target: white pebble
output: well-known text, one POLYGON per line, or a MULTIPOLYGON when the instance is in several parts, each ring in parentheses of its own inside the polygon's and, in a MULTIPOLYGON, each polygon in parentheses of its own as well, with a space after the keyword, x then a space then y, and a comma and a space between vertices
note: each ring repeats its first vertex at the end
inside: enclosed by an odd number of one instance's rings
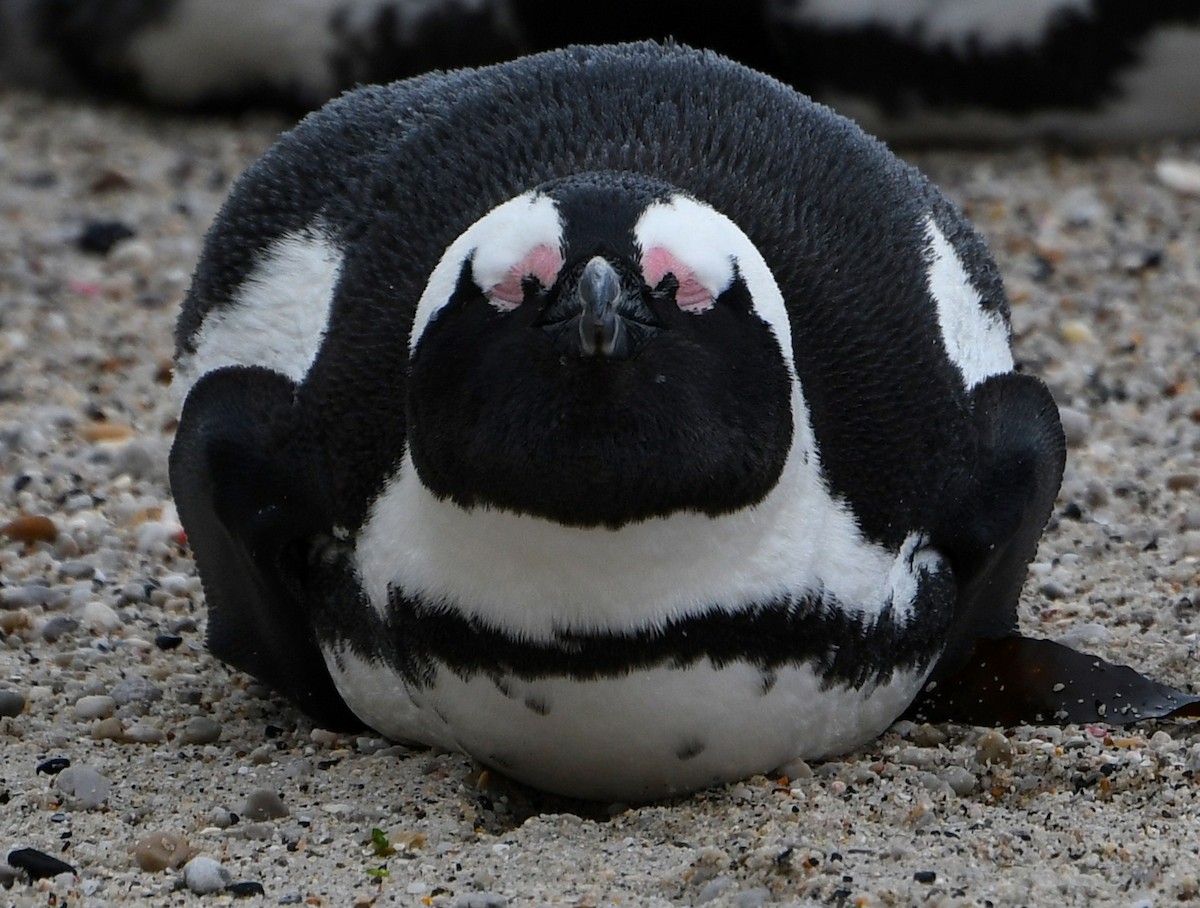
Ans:
POLYGON ((92 601, 85 605, 80 614, 81 623, 88 629, 106 632, 112 632, 120 628, 123 622, 119 616, 110 606, 100 601, 92 601))
POLYGON ((1171 189, 1182 194, 1200 195, 1200 163, 1176 159, 1163 159, 1156 164, 1156 175, 1161 183, 1171 189))
POLYGON ((75 703, 74 708, 76 717, 82 720, 90 720, 110 717, 114 713, 116 705, 112 697, 105 695, 91 695, 79 698, 75 703))
POLYGON ((185 866, 183 872, 184 883, 191 892, 202 895, 218 892, 226 888, 232 878, 231 873, 215 860, 208 857, 201 856, 192 859, 185 866))
POLYGON ((94 768, 86 764, 79 764, 65 769, 57 776, 56 785, 61 791, 77 799, 81 808, 87 810, 96 809, 103 805, 111 793, 112 783, 94 768))

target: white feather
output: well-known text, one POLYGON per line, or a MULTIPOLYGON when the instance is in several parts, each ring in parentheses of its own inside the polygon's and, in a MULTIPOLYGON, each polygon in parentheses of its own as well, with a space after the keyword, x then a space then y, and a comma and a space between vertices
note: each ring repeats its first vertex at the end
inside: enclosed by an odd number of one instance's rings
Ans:
POLYGON ((329 321, 330 311, 342 268, 344 253, 328 239, 319 224, 283 236, 267 249, 228 304, 209 310, 194 340, 195 353, 180 358, 172 388, 178 400, 182 401, 193 384, 209 371, 229 365, 259 365, 281 373, 300 383, 316 359, 329 321))

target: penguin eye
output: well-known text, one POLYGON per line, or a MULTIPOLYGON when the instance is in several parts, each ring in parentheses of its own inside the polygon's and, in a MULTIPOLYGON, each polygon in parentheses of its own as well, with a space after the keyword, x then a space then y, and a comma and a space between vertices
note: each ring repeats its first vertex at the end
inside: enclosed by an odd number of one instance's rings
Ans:
POLYGON ((715 302, 713 292, 701 282, 690 268, 668 250, 662 247, 653 247, 642 256, 643 275, 647 285, 654 288, 655 292, 671 294, 677 306, 683 311, 692 314, 700 314, 714 307, 715 302))
POLYGON ((558 250, 544 244, 535 247, 504 273, 501 279, 484 288, 486 296, 493 305, 502 311, 509 311, 519 306, 527 299, 553 285, 562 266, 562 257, 558 250))

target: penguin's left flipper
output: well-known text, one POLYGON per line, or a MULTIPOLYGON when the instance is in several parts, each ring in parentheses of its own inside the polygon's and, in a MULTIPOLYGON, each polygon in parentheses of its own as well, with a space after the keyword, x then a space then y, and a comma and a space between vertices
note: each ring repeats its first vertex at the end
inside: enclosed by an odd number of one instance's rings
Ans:
POLYGON ((1128 667, 1114 665, 1052 641, 1018 636, 1016 610, 1020 591, 1058 491, 1065 460, 1065 448, 1057 408, 1047 388, 1037 379, 1014 372, 990 377, 972 390, 971 402, 978 443, 976 468, 947 496, 954 499, 947 521, 936 534, 938 547, 950 554, 960 583, 958 607, 945 652, 925 688, 905 714, 920 721, 953 721, 984 725, 1098 721, 1124 725, 1144 719, 1200 715, 1200 698, 1154 681, 1128 667))
POLYGON ((1147 719, 1200 717, 1200 697, 1155 681, 1126 666, 1116 665, 1049 640, 1015 636, 999 639, 977 641, 971 659, 955 673, 930 685, 906 713, 906 718, 928 722, 952 721, 977 725, 1001 725, 1100 722, 1113 725, 1126 725, 1147 719))
POLYGON ((336 690, 314 636, 306 605, 304 568, 312 538, 329 528, 312 468, 301 460, 305 447, 293 433, 294 383, 286 377, 262 367, 229 366, 208 372, 190 389, 170 457, 170 479, 180 518, 193 545, 208 604, 208 647, 219 659, 258 678, 288 698, 322 726, 336 731, 363 728, 336 690))

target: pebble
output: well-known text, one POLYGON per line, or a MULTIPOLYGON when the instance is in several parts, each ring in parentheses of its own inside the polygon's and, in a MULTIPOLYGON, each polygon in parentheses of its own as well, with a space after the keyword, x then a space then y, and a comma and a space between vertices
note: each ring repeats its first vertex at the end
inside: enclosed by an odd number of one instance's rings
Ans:
POLYGON ((771 895, 771 890, 765 887, 754 887, 737 893, 733 898, 733 905, 737 908, 758 908, 767 903, 771 895))
POLYGON ((59 859, 32 848, 14 849, 8 853, 6 860, 9 865, 24 872, 34 879, 42 879, 54 877, 64 873, 76 874, 75 868, 59 859))
POLYGON ((105 256, 121 241, 132 238, 135 234, 134 230, 121 221, 111 220, 97 220, 86 223, 76 239, 76 244, 81 251, 101 256, 105 256))
POLYGON ((143 704, 160 701, 163 696, 162 690, 151 682, 143 678, 129 678, 118 682, 109 692, 119 707, 135 703, 143 704))
POLYGON ((97 572, 95 566, 85 561, 69 560, 60 563, 58 567, 58 574, 60 578, 67 580, 91 580, 97 572))
POLYGON ((124 623, 118 613, 105 603, 97 600, 86 604, 80 614, 80 620, 85 628, 110 633, 120 629, 124 623))
POLYGON ((34 772, 38 774, 57 775, 70 766, 71 762, 69 758, 61 757, 56 757, 45 760, 39 763, 34 772))
POLYGON ((277 792, 269 789, 257 789, 249 793, 241 811, 245 818, 252 821, 260 821, 280 818, 288 816, 290 812, 277 792))
POLYGON ((192 850, 186 838, 174 832, 153 834, 138 840, 131 848, 136 864, 144 871, 157 872, 167 869, 177 869, 189 860, 192 855, 192 850))
POLYGON ((479 892, 459 897, 452 903, 454 908, 507 908, 508 900, 505 896, 492 892, 479 892))
POLYGON ((1059 407, 1060 418, 1066 441, 1069 447, 1079 447, 1087 440, 1091 426, 1091 418, 1087 413, 1068 407, 1059 407))
POLYGON ((1188 530, 1182 534, 1181 541, 1181 550, 1183 555, 1188 556, 1200 556, 1200 530, 1188 530))
POLYGON ((188 861, 183 870, 183 881, 187 888, 195 894, 204 895, 222 891, 228 886, 232 879, 232 874, 217 861, 205 856, 197 856, 188 861))
POLYGON ((0 718, 7 717, 14 717, 20 715, 24 710, 26 703, 24 695, 16 691, 10 690, 0 690, 0 718))
POLYGON ((201 745, 214 743, 219 739, 222 732, 221 724, 210 718, 203 716, 197 716, 189 720, 185 725, 181 734, 182 740, 188 744, 201 745))
POLYGON ((226 888, 228 892, 236 897, 245 898, 257 895, 265 895, 265 890, 261 883, 247 880, 229 884, 226 888))
POLYGON ((55 615, 42 625, 40 635, 46 642, 54 643, 79 628, 80 624, 78 620, 65 615, 55 615))
POLYGON ((1014 752, 1011 742, 1001 733, 994 728, 984 733, 979 740, 975 757, 977 763, 987 766, 996 764, 1011 765, 1014 760, 1014 752))
POLYGON ((22 515, 0 526, 0 536, 5 536, 16 541, 28 544, 39 542, 53 543, 58 538, 58 529, 56 525, 50 518, 40 515, 22 515))
POLYGON ((99 809, 109 798, 112 788, 112 782, 88 764, 78 764, 65 769, 58 775, 55 783, 60 790, 76 799, 79 807, 85 810, 99 809))
POLYGON ((74 710, 76 717, 82 720, 90 720, 107 718, 115 713, 116 703, 113 697, 106 695, 87 695, 79 698, 74 705, 74 710))
POLYGON ((976 790, 978 783, 976 776, 964 767, 951 765, 940 770, 939 774, 942 780, 946 782, 956 795, 963 797, 970 795, 976 790))
POLYGON ((1181 194, 1188 195, 1200 195, 1200 163, 1181 159, 1164 158, 1157 163, 1155 169, 1156 176, 1163 185, 1181 194))
POLYGON ((125 731, 125 740, 137 743, 150 744, 161 743, 166 740, 165 734, 160 728, 145 722, 135 724, 125 731))
POLYGON ((106 740, 125 741, 125 729, 122 720, 114 716, 96 721, 92 726, 90 734, 93 740, 106 740))

